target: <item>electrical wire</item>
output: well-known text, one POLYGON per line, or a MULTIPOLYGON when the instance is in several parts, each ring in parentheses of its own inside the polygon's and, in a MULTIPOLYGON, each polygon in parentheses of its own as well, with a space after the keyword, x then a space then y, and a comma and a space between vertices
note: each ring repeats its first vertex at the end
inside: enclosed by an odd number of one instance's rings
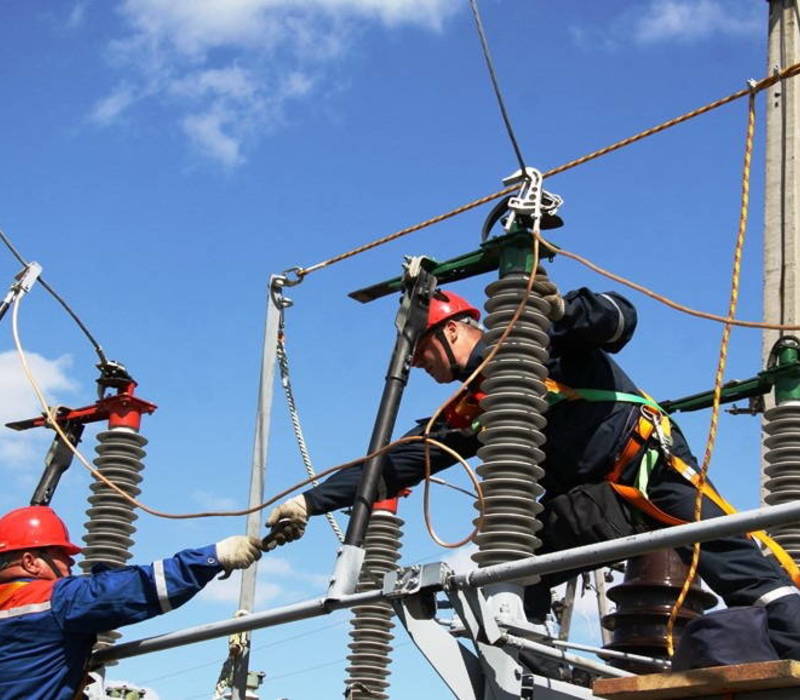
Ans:
MULTIPOLYGON (((800 62, 762 79, 753 85, 654 126, 541 173, 543 178, 551 177, 616 151, 692 119, 712 111, 748 95, 753 91, 760 92, 783 79, 797 76, 800 72, 800 62)), ((297 283, 312 273, 370 250, 463 213, 506 195, 515 192, 518 188, 514 185, 474 200, 451 210, 339 254, 306 267, 293 268, 297 283)))
POLYGON ((519 146, 511 123, 499 85, 491 54, 479 11, 477 0, 470 0, 470 4, 481 45, 483 54, 489 73, 492 85, 508 135, 517 158, 521 174, 525 175, 526 169, 526 163, 519 146))
MULTIPOLYGON (((76 323, 92 345, 99 359, 100 365, 106 365, 108 362, 102 347, 94 337, 83 322, 62 297, 46 282, 42 276, 38 276, 38 282, 66 311, 76 323)), ((4 231, 0 230, 0 239, 6 246, 14 256, 23 266, 27 266, 28 262, 24 259, 11 242, 4 231)))
MULTIPOLYGON (((252 647, 250 651, 253 652, 280 645, 330 629, 344 626, 347 621, 343 620, 331 624, 318 626, 301 633, 252 647)), ((191 666, 156 677, 141 681, 141 685, 148 685, 155 682, 167 679, 195 670, 207 667, 213 665, 217 665, 221 662, 217 656, 214 660, 191 666)))
MULTIPOLYGON (((59 424, 54 411, 48 403, 28 364, 26 355, 21 342, 18 325, 18 316, 21 296, 14 301, 12 312, 12 333, 16 349, 24 372, 42 408, 46 423, 55 431, 68 448, 93 477, 104 484, 128 502, 151 515, 167 519, 191 519, 207 517, 230 517, 246 515, 263 509, 282 499, 296 490, 311 483, 314 478, 308 478, 285 489, 263 503, 245 509, 226 511, 208 511, 193 513, 168 513, 148 506, 128 494, 115 483, 94 468, 67 435, 59 424)), ((322 478, 341 470, 357 466, 368 460, 383 454, 399 444, 414 442, 430 443, 448 454, 463 467, 475 490, 478 502, 479 522, 482 522, 484 499, 480 482, 466 460, 450 447, 428 436, 422 435, 413 435, 400 438, 369 454, 339 465, 331 467, 317 474, 315 478, 322 478)))

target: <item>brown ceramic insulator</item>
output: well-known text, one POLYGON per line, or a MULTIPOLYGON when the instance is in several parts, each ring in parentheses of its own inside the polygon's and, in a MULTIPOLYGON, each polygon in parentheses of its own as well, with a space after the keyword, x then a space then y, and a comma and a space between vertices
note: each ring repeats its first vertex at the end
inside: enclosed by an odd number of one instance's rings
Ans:
MULTIPOLYGON (((604 648, 659 658, 667 658, 666 637, 667 625, 671 610, 679 594, 687 575, 687 568, 673 550, 662 550, 637 557, 627 561, 625 577, 622 583, 609 589, 608 596, 616 605, 616 610, 603 618, 601 625, 612 632, 612 639, 604 648)), ((674 634, 676 643, 686 623, 702 614, 705 609, 715 606, 716 596, 702 589, 696 578, 676 621, 674 634)), ((652 667, 623 660, 608 660, 611 664, 633 672, 643 673, 654 672, 652 667)))

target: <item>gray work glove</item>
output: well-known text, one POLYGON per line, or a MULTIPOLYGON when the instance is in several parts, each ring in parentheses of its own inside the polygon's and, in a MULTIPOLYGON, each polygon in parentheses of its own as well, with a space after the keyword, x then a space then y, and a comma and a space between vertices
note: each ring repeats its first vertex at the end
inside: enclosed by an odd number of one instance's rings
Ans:
POLYGON ((565 309, 565 302, 556 285, 548 278, 544 268, 540 267, 536 276, 535 287, 537 292, 541 295, 543 299, 549 303, 550 308, 546 315, 550 321, 557 321, 564 317, 565 309))
POLYGON ((266 525, 272 528, 266 550, 269 551, 274 548, 299 539, 304 535, 308 519, 307 503, 304 496, 300 494, 289 499, 272 510, 267 519, 266 525))
POLYGON ((222 567, 227 571, 247 568, 261 557, 260 539, 243 535, 235 535, 222 540, 216 544, 217 559, 222 567))

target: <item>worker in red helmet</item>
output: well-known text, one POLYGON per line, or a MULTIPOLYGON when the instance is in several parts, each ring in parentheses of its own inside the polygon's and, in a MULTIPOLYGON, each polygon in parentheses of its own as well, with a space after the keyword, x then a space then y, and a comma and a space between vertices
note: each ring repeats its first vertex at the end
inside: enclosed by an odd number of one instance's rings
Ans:
POLYGON ((221 571, 246 568, 260 557, 259 541, 245 536, 233 536, 209 546, 185 550, 150 565, 100 569, 87 576, 72 576, 73 557, 82 550, 71 542, 66 525, 49 506, 31 506, 13 510, 0 518, 0 697, 4 700, 71 700, 79 696, 87 665, 97 634, 153 617, 178 607, 190 599, 221 571))
MULTIPOLYGON (((628 300, 615 292, 595 293, 584 287, 561 296, 540 268, 535 289, 548 303, 546 314, 549 319, 548 404, 543 461, 541 530, 535 534, 542 542, 537 554, 591 544, 693 519, 696 487, 674 467, 677 459, 695 471, 698 465, 678 427, 639 389, 612 357, 630 341, 637 323, 636 310, 628 300), (657 412, 663 420, 647 437, 639 434, 643 405, 657 412), (664 428, 671 431, 670 440, 659 440, 664 428)), ((795 565, 792 578, 770 558, 764 557, 749 536, 739 535, 702 543, 699 571, 705 582, 731 606, 758 606, 766 609, 769 637, 778 657, 800 660, 800 589, 800 575, 795 565)), ((442 290, 431 300, 427 330, 417 343, 413 362, 439 383, 466 380, 481 364, 487 352, 477 308, 453 292, 442 290)), ((309 516, 353 505, 362 471, 358 468, 339 471, 315 487, 279 505, 268 515, 268 526, 283 521, 276 541, 282 544, 303 535, 309 516)), ((431 434, 467 459, 475 455, 479 446, 477 417, 482 377, 478 376, 455 406, 448 406, 431 434)), ((421 442, 401 443, 385 453, 378 499, 420 482, 425 474, 425 448, 421 442)), ((550 588, 577 572, 545 574, 539 584, 525 588, 525 608, 529 618, 541 621, 550 609, 550 588)), ((430 464, 433 474, 456 462, 450 454, 430 445, 430 464)), ((703 498, 702 518, 724 516, 723 510, 710 498, 703 498)), ((686 562, 691 558, 691 547, 676 550, 686 562)), ((408 434, 423 434, 427 418, 408 434)))

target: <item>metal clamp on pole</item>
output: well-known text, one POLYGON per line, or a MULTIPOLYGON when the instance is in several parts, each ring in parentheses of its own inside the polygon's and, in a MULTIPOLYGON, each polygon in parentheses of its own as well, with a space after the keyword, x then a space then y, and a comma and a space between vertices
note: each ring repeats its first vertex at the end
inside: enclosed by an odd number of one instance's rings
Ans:
POLYGON ((33 285, 42 273, 42 267, 36 262, 30 262, 16 275, 6 295, 0 304, 0 318, 1 320, 12 303, 29 292, 33 285))

